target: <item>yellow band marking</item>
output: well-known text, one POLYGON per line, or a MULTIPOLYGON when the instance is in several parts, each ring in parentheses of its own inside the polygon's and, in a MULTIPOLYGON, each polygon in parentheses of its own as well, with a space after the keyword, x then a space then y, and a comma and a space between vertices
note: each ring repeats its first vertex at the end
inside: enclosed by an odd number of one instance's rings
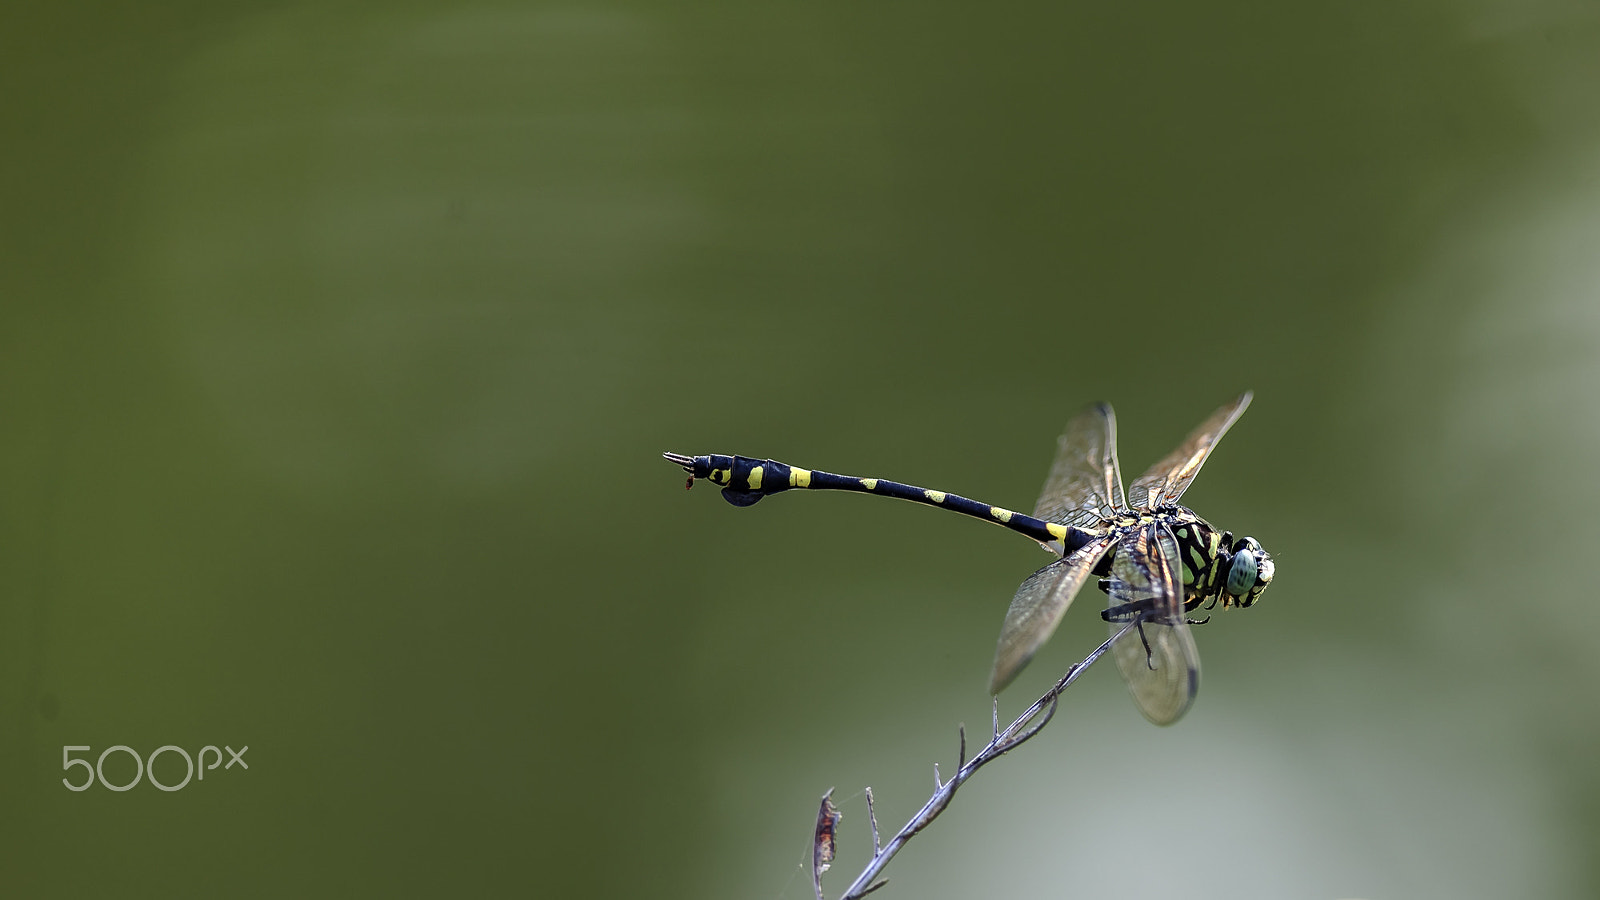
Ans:
POLYGON ((1046 527, 1049 533, 1058 540, 1064 541, 1068 533, 1068 528, 1064 525, 1053 523, 1047 523, 1046 527))
POLYGON ((759 466, 755 466, 750 471, 747 477, 747 483, 750 490, 759 490, 761 486, 763 471, 763 467, 759 466))
POLYGON ((924 490, 925 497, 934 503, 943 503, 946 498, 946 493, 932 490, 924 490))
POLYGON ((878 479, 874 478, 864 478, 860 479, 860 482, 867 490, 871 491, 876 489, 878 479))
POLYGON ((1008 523, 1013 515, 1012 511, 996 507, 990 507, 990 515, 1002 523, 1008 523))
POLYGON ((809 470, 791 467, 790 472, 790 487, 809 488, 812 472, 809 470))
POLYGON ((713 483, 724 484, 727 482, 728 470, 718 469, 713 469, 710 474, 709 478, 713 483))

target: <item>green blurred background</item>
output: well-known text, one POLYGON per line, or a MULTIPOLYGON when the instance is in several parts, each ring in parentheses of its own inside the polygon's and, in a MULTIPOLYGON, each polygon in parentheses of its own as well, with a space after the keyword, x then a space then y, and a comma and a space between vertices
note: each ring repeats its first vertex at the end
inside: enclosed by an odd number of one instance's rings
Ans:
MULTIPOLYGON (((659 452, 734 452, 927 485, 1028 510, 1066 418, 1092 399, 1115 403, 1130 477, 1241 388, 1258 396, 1185 499, 1217 526, 1256 535, 1279 559, 1264 603, 1198 632, 1207 675, 1195 708, 1171 730, 1144 723, 1109 665, 1088 674, 1045 735, 969 783, 950 811, 892 864, 886 897, 1593 897, 1600 888, 1600 614, 1594 576, 1600 494, 1600 13, 1591 2, 1483 0, 1460 3, 955 4, 7 3, 0 32, 0 894, 7 896, 527 896, 800 898, 816 797, 833 785, 846 815, 836 893, 863 861, 869 783, 887 829, 905 820, 953 764, 957 722, 985 733, 992 645, 1012 590, 1045 556, 1015 535, 926 509, 845 495, 790 495, 736 511, 705 486, 689 494, 659 452), (174 792, 63 788, 62 747, 249 745, 246 762, 174 792)), ((1085 602, 1001 703, 1012 715, 1104 633, 1085 602)), ((113 753, 106 779, 132 778, 132 759, 113 753)), ((184 769, 170 753, 156 767, 170 785, 184 769)))

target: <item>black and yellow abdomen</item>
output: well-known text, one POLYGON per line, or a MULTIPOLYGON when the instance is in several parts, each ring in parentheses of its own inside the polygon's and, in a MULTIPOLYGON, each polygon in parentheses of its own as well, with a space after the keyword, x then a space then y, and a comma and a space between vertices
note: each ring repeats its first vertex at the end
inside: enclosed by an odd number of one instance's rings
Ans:
POLYGON ((703 479, 722 486, 722 494, 727 501, 738 507, 751 506, 767 495, 794 489, 851 491, 889 497, 950 510, 995 524, 1025 535, 1062 553, 1070 553, 1091 541, 1097 535, 1074 527, 1046 521, 1007 509, 949 493, 877 478, 848 476, 806 469, 773 460, 721 455, 689 456, 665 452, 664 458, 681 465, 690 476, 690 485, 696 479, 703 479))

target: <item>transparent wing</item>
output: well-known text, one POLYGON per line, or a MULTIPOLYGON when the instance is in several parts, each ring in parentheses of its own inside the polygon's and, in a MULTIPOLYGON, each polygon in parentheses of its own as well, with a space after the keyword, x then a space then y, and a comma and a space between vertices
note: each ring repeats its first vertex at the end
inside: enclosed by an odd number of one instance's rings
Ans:
POLYGON ((1116 448, 1116 426, 1114 413, 1108 404, 1098 403, 1071 419, 1058 440, 1058 452, 1032 516, 1046 521, 1092 529, 1111 515, 1111 511, 1126 506, 1116 448))
POLYGON ((1247 390, 1230 403, 1219 408, 1166 457, 1154 465, 1128 487, 1127 498, 1131 507, 1153 510, 1162 506, 1175 504, 1192 481, 1214 447, 1249 404, 1253 395, 1247 390))
POLYGON ((991 677, 990 692, 995 695, 1008 685, 1055 630, 1082 583, 1112 542, 1108 536, 1095 541, 1037 571, 1022 583, 1011 602, 1002 627, 991 677))
POLYGON ((1113 635, 1122 630, 1130 620, 1140 624, 1115 644, 1112 652, 1137 708, 1155 725, 1169 725, 1183 716, 1195 698, 1199 683, 1199 656, 1184 615, 1182 586, 1175 567, 1179 558, 1177 542, 1165 524, 1151 522, 1123 540, 1118 547, 1111 567, 1109 619, 1113 635))

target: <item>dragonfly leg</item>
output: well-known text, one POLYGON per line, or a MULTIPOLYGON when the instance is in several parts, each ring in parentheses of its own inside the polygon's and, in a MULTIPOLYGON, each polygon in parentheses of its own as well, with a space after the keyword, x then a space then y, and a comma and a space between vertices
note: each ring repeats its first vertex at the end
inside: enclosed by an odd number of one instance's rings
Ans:
POLYGON ((1159 617, 1151 615, 1153 604, 1149 599, 1132 601, 1109 607, 1101 612, 1102 620, 1109 623, 1127 623, 1136 619, 1156 621, 1159 617))
POLYGON ((1139 614, 1136 624, 1136 627, 1147 656, 1147 667, 1152 671, 1156 671, 1156 667, 1153 660, 1153 652, 1143 630, 1144 616, 1139 614))
POLYGON ((1143 625, 1147 619, 1148 601, 1135 601, 1102 611, 1101 616, 1104 621, 1114 623, 1133 621, 1146 653, 1148 667, 1153 671, 1157 668, 1153 660, 1153 652, 1143 629, 1143 625))
POLYGON ((1110 623, 1124 623, 1130 621, 1141 612, 1140 605, 1136 603, 1129 603, 1115 606, 1102 611, 1100 615, 1103 621, 1110 623))

